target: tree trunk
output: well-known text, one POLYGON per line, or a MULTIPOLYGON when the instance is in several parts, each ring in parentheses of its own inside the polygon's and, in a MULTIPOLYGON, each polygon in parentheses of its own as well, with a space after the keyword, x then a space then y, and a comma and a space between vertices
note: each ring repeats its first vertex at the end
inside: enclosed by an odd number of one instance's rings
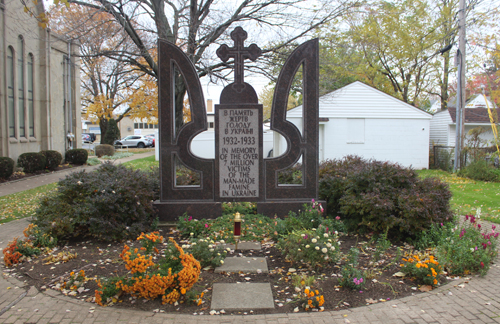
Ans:
POLYGON ((99 119, 99 123, 101 134, 101 144, 105 144, 103 142, 106 132, 108 128, 108 123, 109 123, 107 119, 105 118, 101 118, 99 119))
POLYGON ((441 84, 441 110, 445 110, 447 109, 448 97, 448 92, 449 74, 449 70, 450 52, 448 51, 443 54, 444 60, 443 74, 443 78, 441 84))

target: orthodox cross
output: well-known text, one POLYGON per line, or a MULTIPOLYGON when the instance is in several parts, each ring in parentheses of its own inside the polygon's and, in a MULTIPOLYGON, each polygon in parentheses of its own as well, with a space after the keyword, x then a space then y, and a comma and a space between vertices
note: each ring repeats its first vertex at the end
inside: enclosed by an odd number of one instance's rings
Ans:
POLYGON ((239 92, 245 87, 244 82, 244 71, 243 67, 244 63, 244 59, 248 58, 254 61, 262 54, 261 50, 256 44, 252 44, 248 47, 244 47, 244 41, 247 37, 247 33, 240 27, 236 27, 234 31, 232 31, 230 35, 234 42, 234 47, 230 48, 224 44, 220 46, 216 52, 217 56, 225 63, 230 57, 234 57, 234 67, 235 81, 232 87, 239 92))

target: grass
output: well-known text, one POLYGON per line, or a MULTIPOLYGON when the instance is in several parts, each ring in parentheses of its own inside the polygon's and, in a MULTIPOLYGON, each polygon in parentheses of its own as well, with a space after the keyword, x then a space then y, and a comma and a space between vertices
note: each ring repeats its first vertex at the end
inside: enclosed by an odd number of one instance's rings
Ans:
POLYGON ((500 223, 500 183, 477 181, 466 178, 462 178, 454 174, 439 170, 422 170, 417 172, 421 178, 436 177, 448 183, 453 194, 451 205, 458 215, 475 214, 480 208, 481 217, 489 221, 500 223))
POLYGON ((158 166, 160 162, 155 160, 155 155, 140 159, 133 160, 124 163, 122 164, 133 169, 149 170, 151 167, 158 166))
POLYGON ((20 192, 0 197, 0 224, 9 222, 14 220, 32 216, 38 207, 40 198, 47 193, 55 190, 57 183, 53 183, 20 192))

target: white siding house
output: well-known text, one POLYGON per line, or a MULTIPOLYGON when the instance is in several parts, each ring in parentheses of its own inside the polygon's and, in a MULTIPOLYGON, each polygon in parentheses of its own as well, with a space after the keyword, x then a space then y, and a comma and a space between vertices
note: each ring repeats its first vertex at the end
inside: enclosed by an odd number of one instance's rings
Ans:
MULTIPOLYGON (((411 166, 416 169, 428 168, 429 156, 429 126, 432 115, 363 83, 357 81, 319 98, 319 115, 320 119, 319 138, 319 160, 338 159, 348 155, 357 155, 368 159, 373 158, 377 160, 395 162, 407 167, 411 166)), ((294 124, 301 130, 303 117, 302 112, 302 105, 287 112, 287 119, 294 124)), ((286 151, 286 140, 275 132, 274 147, 276 157, 286 151)))
MULTIPOLYGON (((430 146, 455 146, 456 134, 456 107, 450 107, 449 109, 436 113, 431 121, 430 128, 430 146)), ((469 131, 474 128, 481 127, 485 129, 485 131, 480 137, 490 145, 494 137, 490 122, 487 108, 477 107, 479 108, 465 108, 465 121, 464 125, 466 138, 469 131)), ((492 112, 498 114, 498 109, 492 109, 492 112)))

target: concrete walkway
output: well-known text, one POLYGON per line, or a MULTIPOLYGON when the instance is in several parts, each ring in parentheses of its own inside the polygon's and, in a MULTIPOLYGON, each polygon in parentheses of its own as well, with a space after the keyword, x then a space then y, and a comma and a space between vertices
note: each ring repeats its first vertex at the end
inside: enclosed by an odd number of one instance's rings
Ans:
MULTIPOLYGON (((500 323, 500 289, 497 282, 500 278, 500 267, 495 263, 485 277, 474 277, 469 280, 461 279, 429 292, 396 300, 345 310, 328 312, 257 315, 201 315, 196 316, 171 313, 157 313, 111 307, 102 307, 70 298, 52 290, 40 292, 9 275, 1 261, 0 292, 0 323, 104 323, 108 324, 119 323, 244 323, 269 324, 292 323, 298 324, 307 323, 361 323, 381 324, 404 323, 500 323)), ((13 237, 22 235, 22 231, 29 222, 23 219, 0 225, 0 248, 4 248, 13 237)), ((33 179, 29 179, 33 186, 49 183, 33 179)))
MULTIPOLYGON (((66 175, 83 170, 90 171, 94 170, 99 167, 99 165, 93 166, 88 166, 80 166, 60 171, 44 174, 39 175, 10 182, 0 183, 0 197, 34 188, 52 183, 59 181, 60 179, 64 179, 66 175)), ((113 162, 118 164, 142 158, 154 155, 155 154, 154 150, 146 153, 135 154, 132 156, 116 160, 113 160, 113 162)))

